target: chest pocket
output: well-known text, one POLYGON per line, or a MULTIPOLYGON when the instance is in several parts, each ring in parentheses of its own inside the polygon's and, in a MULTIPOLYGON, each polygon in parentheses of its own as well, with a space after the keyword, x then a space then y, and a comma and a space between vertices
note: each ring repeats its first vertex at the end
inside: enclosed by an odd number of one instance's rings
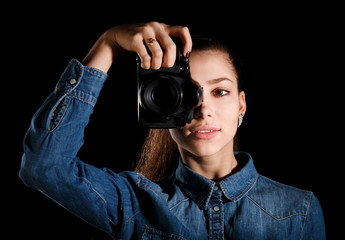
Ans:
POLYGON ((178 235, 173 234, 164 232, 160 230, 159 230, 146 226, 144 230, 144 232, 141 239, 144 240, 188 240, 178 235))

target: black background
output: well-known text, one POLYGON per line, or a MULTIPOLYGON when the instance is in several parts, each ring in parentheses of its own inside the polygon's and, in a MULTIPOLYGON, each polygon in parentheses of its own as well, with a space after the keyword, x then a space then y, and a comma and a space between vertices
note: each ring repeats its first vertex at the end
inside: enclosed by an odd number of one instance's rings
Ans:
MULTIPOLYGON (((340 176, 336 171, 341 169, 340 145, 341 141, 340 122, 340 96, 336 93, 341 87, 343 76, 336 72, 340 65, 340 17, 337 12, 338 6, 329 5, 263 5, 259 4, 238 6, 230 3, 225 5, 190 5, 174 2, 160 6, 153 2, 146 2, 142 7, 133 2, 125 6, 86 4, 73 7, 69 4, 34 5, 8 6, 9 15, 1 21, 5 26, 2 38, 3 51, 6 55, 2 94, 4 128, 6 145, 2 155, 3 189, 5 228, 11 238, 23 236, 29 239, 107 239, 106 235, 85 223, 37 191, 25 187, 18 176, 22 152, 22 139, 36 110, 53 89, 59 77, 71 58, 82 60, 99 36, 110 27, 125 23, 155 21, 188 26, 192 32, 210 32, 221 36, 232 42, 241 56, 245 71, 244 76, 247 104, 247 112, 240 130, 241 150, 251 153, 259 173, 280 182, 314 192, 320 201, 324 212, 328 237, 336 236, 337 213, 341 210, 339 197, 340 176)), ((146 132, 136 123, 136 90, 134 61, 130 56, 120 61, 115 61, 85 133, 85 143, 79 155, 84 161, 100 167, 107 167, 117 172, 131 168, 146 132)))

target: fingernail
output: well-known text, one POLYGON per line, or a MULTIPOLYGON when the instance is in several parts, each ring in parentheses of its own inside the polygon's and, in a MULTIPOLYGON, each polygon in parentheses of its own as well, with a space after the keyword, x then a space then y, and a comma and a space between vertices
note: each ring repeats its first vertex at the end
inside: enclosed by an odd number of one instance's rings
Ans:
POLYGON ((190 56, 190 51, 188 51, 186 55, 186 58, 189 58, 190 56))

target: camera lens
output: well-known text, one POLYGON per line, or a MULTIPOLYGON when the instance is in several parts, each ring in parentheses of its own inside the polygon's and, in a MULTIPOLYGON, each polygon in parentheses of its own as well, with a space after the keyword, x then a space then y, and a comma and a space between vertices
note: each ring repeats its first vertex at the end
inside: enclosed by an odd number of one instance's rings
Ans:
POLYGON ((175 80, 165 75, 150 80, 141 88, 140 95, 141 99, 140 104, 144 107, 146 111, 153 113, 157 115, 165 115, 174 112, 178 108, 181 103, 182 99, 182 92, 180 86, 177 85, 175 80))

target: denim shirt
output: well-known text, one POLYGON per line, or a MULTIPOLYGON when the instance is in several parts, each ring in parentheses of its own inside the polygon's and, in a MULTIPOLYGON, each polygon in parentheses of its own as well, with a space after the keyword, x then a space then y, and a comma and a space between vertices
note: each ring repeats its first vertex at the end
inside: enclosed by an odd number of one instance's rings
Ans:
POLYGON ((106 168, 100 169, 81 161, 76 155, 83 143, 84 129, 88 122, 107 75, 96 69, 84 66, 76 60, 72 60, 64 71, 54 91, 35 114, 24 140, 24 152, 20 172, 20 176, 26 185, 38 190, 90 224, 108 233, 115 239, 277 239, 325 239, 325 230, 321 206, 313 193, 278 183, 258 174, 250 155, 246 153, 236 153, 236 159, 241 167, 240 171, 217 183, 198 174, 180 161, 174 174, 160 181, 150 181, 141 174, 128 171, 117 174, 106 168))

